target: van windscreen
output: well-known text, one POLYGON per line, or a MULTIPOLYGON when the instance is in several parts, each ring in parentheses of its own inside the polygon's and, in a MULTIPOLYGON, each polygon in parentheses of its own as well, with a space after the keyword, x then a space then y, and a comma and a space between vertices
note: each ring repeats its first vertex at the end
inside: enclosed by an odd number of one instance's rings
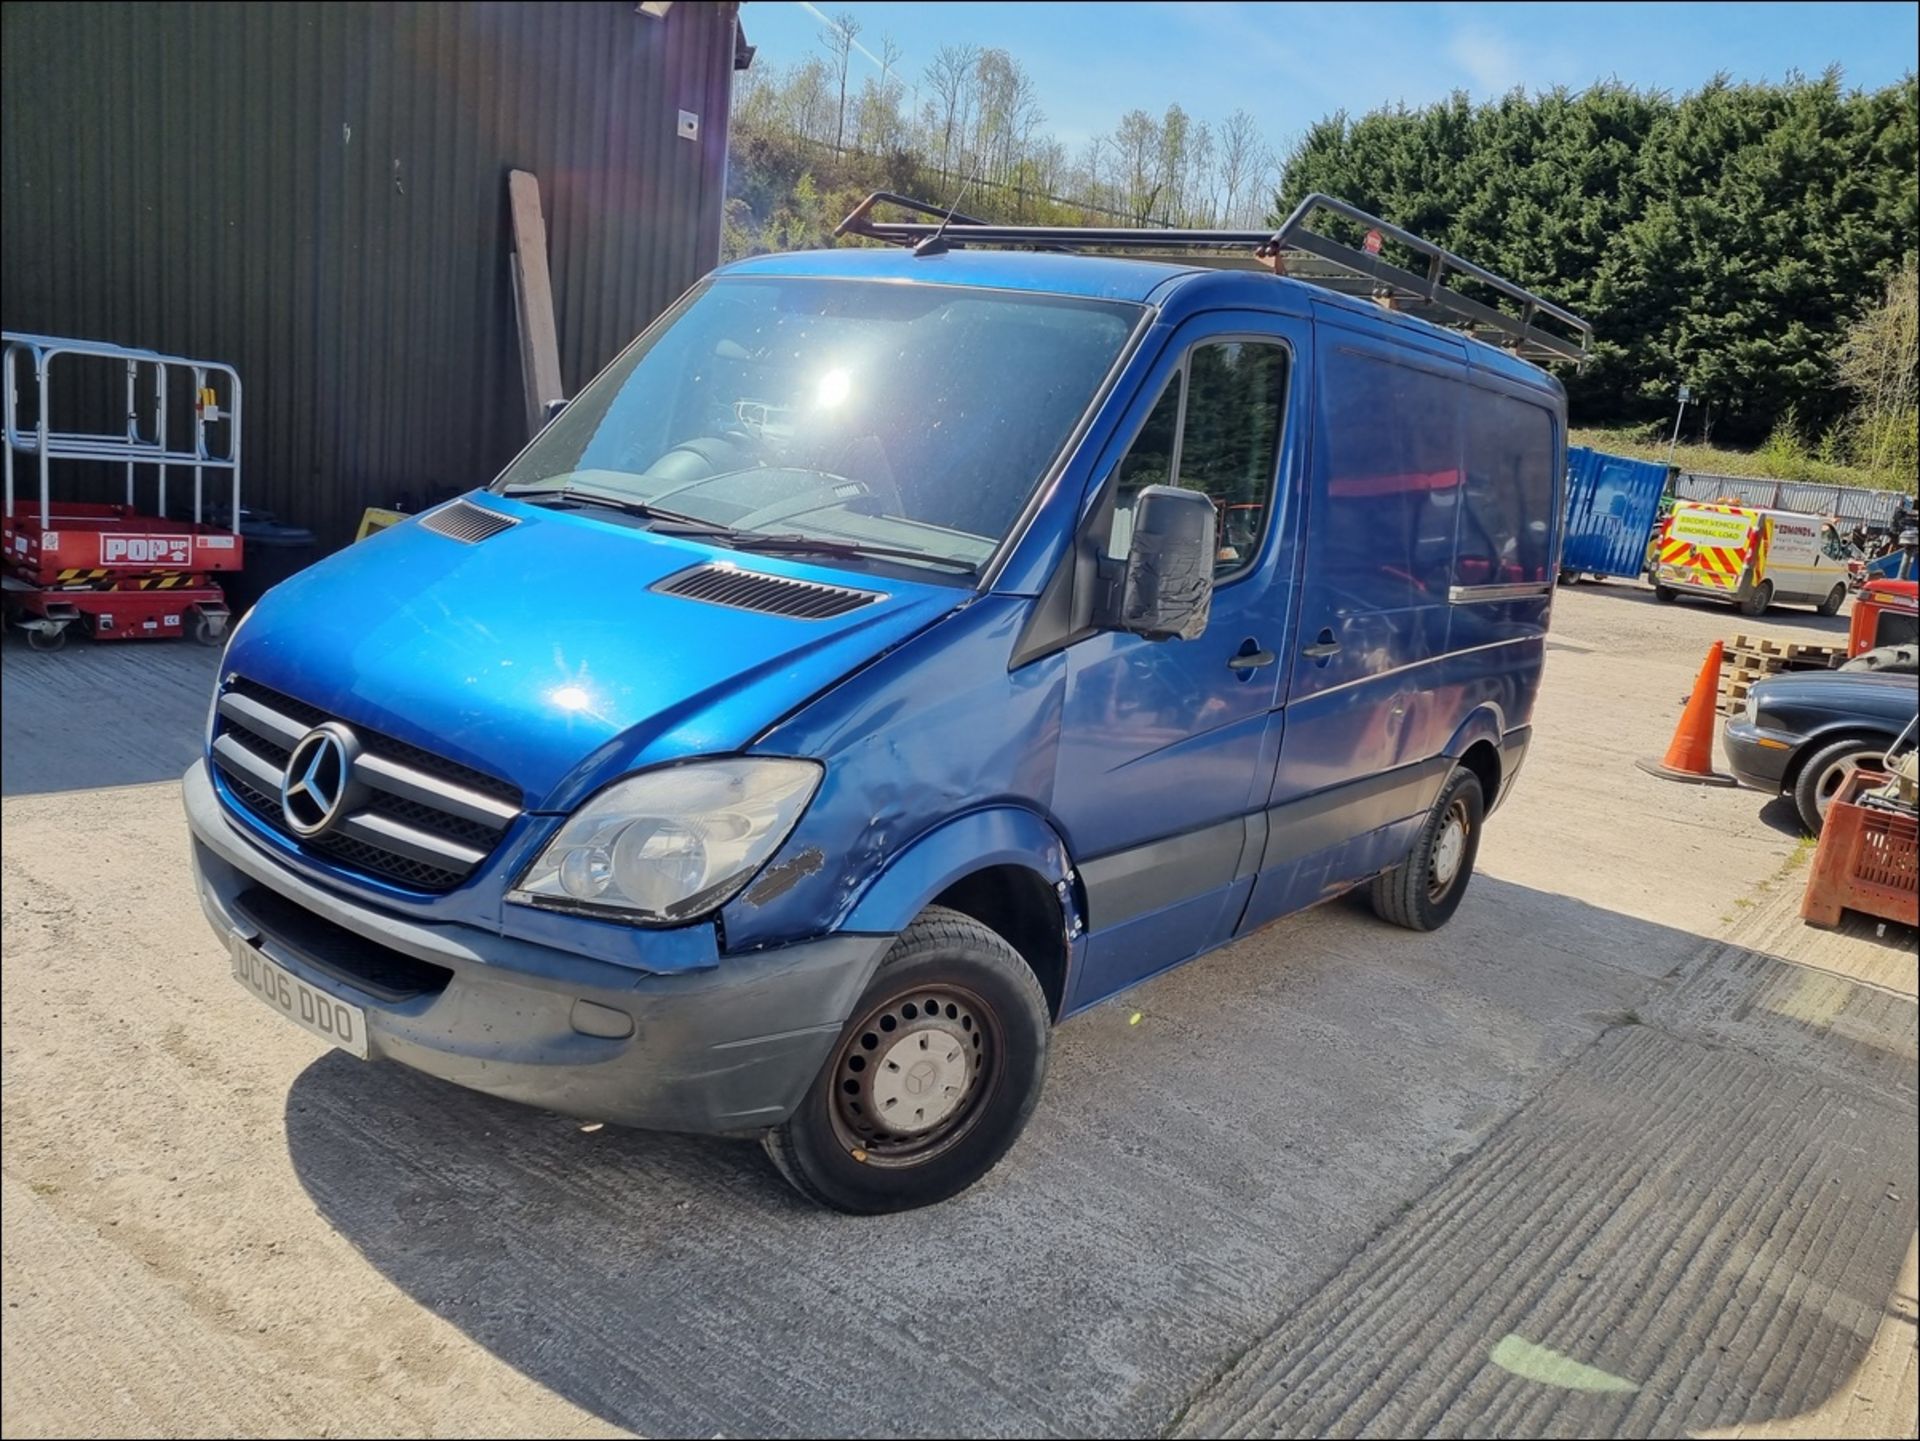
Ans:
POLYGON ((728 529, 889 548, 976 567, 990 558, 1108 375, 1143 311, 1138 305, 959 287, 824 279, 722 277, 693 292, 666 324, 627 349, 502 474, 495 489, 596 491, 728 529))

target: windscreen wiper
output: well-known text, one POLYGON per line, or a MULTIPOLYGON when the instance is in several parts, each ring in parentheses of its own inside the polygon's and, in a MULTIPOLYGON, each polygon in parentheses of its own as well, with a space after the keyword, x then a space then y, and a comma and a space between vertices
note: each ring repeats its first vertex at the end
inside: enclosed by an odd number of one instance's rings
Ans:
POLYGON ((734 533, 733 528, 660 508, 638 498, 617 496, 611 493, 574 487, 522 486, 508 488, 499 492, 502 496, 537 503, 541 501, 590 504, 619 510, 638 517, 665 522, 672 528, 667 533, 729 539, 734 533))
POLYGON ((525 486, 508 488, 498 493, 506 497, 532 501, 579 502, 617 509, 636 516, 665 523, 656 527, 662 534, 717 540, 739 550, 776 553, 898 558, 948 567, 970 575, 979 572, 975 563, 918 550, 834 538, 750 531, 658 508, 641 499, 576 487, 525 486))
POLYGON ((768 534, 750 531, 732 530, 725 534, 726 541, 737 549, 770 553, 897 558, 948 567, 969 574, 977 573, 979 568, 976 563, 909 548, 886 546, 851 540, 780 533, 768 534))

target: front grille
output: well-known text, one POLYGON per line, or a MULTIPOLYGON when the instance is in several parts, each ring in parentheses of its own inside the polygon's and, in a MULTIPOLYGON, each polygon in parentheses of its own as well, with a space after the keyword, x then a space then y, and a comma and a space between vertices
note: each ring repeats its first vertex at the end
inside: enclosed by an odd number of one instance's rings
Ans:
POLYGON ((345 726, 359 747, 350 772, 349 796, 329 827, 316 836, 299 837, 287 826, 278 795, 292 751, 309 731, 334 719, 327 712, 243 677, 228 677, 218 700, 213 760, 234 802, 317 857, 417 890, 440 893, 460 884, 490 854, 520 810, 520 793, 511 783, 359 726, 345 726))

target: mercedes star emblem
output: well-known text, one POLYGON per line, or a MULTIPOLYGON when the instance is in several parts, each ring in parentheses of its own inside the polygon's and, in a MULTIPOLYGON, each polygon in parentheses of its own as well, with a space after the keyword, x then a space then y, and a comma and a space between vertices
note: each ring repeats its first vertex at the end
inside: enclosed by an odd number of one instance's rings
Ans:
POLYGON ((296 743, 290 755, 280 788, 281 810, 287 826, 300 837, 316 836, 333 824, 344 807, 351 781, 354 738, 345 728, 330 723, 310 731, 296 743))

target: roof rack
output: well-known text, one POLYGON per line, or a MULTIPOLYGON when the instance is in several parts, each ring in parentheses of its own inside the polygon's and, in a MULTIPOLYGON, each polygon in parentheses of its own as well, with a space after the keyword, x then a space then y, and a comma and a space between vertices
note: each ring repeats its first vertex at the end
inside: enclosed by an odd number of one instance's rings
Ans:
POLYGON ((1479 337, 1507 344, 1528 359, 1557 359, 1585 365, 1593 327, 1561 307, 1426 240, 1344 202, 1316 192, 1305 197, 1276 231, 993 224, 887 191, 872 192, 833 232, 908 246, 922 256, 965 245, 1024 247, 1047 250, 1115 250, 1181 256, 1183 252, 1239 252, 1280 274, 1349 293, 1364 293, 1392 309, 1441 324, 1465 325, 1479 337), (1327 213, 1368 229, 1367 249, 1357 249, 1307 227, 1316 213, 1327 213), (1489 289, 1521 306, 1519 316, 1462 293, 1445 283, 1452 274, 1489 289), (1425 275, 1384 260, 1376 251, 1387 240, 1427 260, 1425 275), (885 203, 931 218, 913 221, 874 220, 873 210, 885 203), (1326 264, 1318 266, 1289 258, 1302 253, 1326 264), (1545 319, 1570 335, 1542 328, 1545 319))

